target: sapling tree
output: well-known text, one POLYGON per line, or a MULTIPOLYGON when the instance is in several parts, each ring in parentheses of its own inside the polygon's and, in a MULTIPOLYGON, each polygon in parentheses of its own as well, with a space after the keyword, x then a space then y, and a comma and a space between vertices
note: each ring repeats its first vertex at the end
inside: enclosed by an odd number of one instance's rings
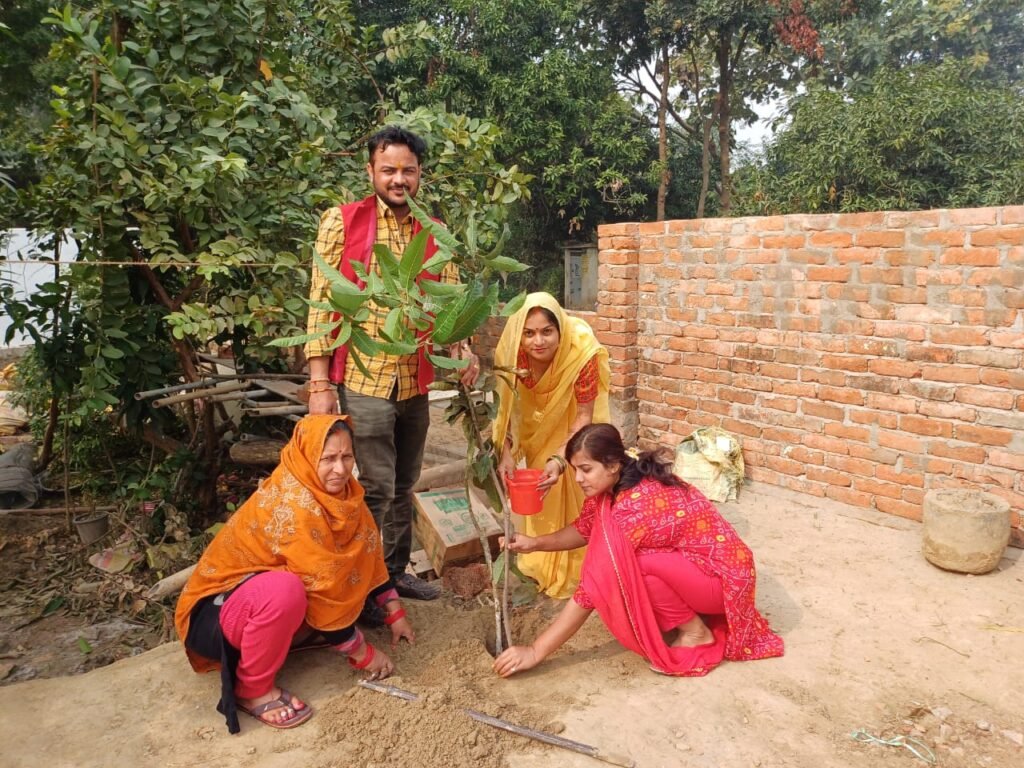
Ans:
MULTIPOLYGON (((459 381, 468 361, 460 356, 461 344, 473 336, 490 317, 512 315, 526 300, 523 293, 503 305, 499 299, 499 283, 509 275, 529 268, 524 264, 501 253, 507 234, 507 227, 499 236, 481 226, 482 214, 471 212, 466 217, 462 240, 432 218, 412 198, 407 198, 413 215, 423 226, 400 255, 381 243, 373 246, 378 270, 367 271, 361 264, 353 263, 357 281, 350 281, 317 254, 313 258, 327 279, 330 290, 325 302, 310 300, 311 307, 331 312, 332 321, 314 332, 273 341, 276 346, 293 346, 328 335, 333 339, 331 349, 347 344, 355 365, 366 372, 365 360, 379 354, 411 355, 422 349, 439 374, 432 388, 454 393, 445 413, 447 423, 461 425, 468 444, 465 488, 469 507, 492 578, 492 592, 495 608, 495 648, 498 653, 511 638, 508 619, 509 571, 516 569, 507 551, 493 562, 487 540, 469 497, 471 484, 483 490, 494 508, 502 512, 506 541, 512 535, 510 511, 504 489, 497 475, 497 456, 490 434, 490 425, 498 412, 495 385, 499 376, 514 386, 515 369, 496 368, 481 375, 474 392, 459 381), (453 261, 467 279, 459 285, 419 278, 424 271, 437 276, 453 261), (387 313, 379 339, 371 336, 363 327, 373 311, 387 313), (437 252, 427 260, 428 237, 433 236, 437 252), (440 352, 445 346, 453 351, 449 356, 440 352)), ((514 179, 512 190, 517 197, 525 192, 514 179)))

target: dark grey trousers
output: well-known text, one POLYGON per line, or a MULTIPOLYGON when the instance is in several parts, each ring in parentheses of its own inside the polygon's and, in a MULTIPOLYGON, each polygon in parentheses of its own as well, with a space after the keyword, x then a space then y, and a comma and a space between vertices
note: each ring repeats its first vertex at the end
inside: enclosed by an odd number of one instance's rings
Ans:
POLYGON ((412 490, 420 475, 427 433, 430 421, 428 396, 422 395, 401 401, 357 394, 341 386, 339 393, 341 412, 351 416, 354 438, 354 451, 359 473, 358 480, 365 490, 366 502, 382 534, 385 563, 392 580, 404 572, 410 560, 414 511, 412 490))

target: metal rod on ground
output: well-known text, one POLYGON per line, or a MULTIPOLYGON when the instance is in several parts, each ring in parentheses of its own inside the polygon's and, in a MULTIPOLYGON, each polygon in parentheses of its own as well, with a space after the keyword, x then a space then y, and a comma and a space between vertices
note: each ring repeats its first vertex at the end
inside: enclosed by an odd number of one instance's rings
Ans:
POLYGON ((245 389, 250 385, 246 382, 232 382, 227 383, 221 383, 209 388, 203 389, 197 389, 186 393, 163 398, 153 402, 154 407, 163 407, 188 401, 245 389))
POLYGON ((216 384, 217 380, 213 378, 206 378, 196 381, 150 390, 135 393, 134 397, 137 401, 160 395, 169 394, 202 387, 212 386, 216 384))
POLYGON ((305 373, 296 374, 263 373, 242 373, 238 374, 212 374, 211 377, 215 379, 226 379, 230 380, 237 379, 265 379, 272 380, 276 379, 283 380, 292 380, 296 379, 305 380, 309 377, 305 373))
MULTIPOLYGON (((602 751, 596 747, 523 726, 470 709, 461 710, 473 720, 511 733, 564 749, 583 754, 598 760, 625 768, 636 768, 636 764, 631 758, 602 751)), ((358 681, 359 686, 409 701, 417 701, 420 697, 416 694, 388 684, 379 683, 363 679, 358 681)))

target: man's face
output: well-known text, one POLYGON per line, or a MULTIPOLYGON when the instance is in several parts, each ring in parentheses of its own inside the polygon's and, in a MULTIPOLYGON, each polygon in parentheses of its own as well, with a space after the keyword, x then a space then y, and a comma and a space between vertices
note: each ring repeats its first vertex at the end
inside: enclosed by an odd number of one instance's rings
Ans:
POLYGON ((408 208, 407 196, 414 198, 418 191, 420 176, 420 166, 415 154, 407 146, 400 144, 391 144, 385 148, 377 150, 371 158, 371 162, 367 166, 367 172, 375 193, 380 198, 392 209, 404 210, 408 208))

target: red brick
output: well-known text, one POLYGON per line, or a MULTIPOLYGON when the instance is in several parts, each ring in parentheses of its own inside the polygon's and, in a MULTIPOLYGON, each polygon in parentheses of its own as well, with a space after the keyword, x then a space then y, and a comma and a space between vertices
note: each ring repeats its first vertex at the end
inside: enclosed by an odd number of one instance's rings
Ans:
POLYGON ((765 459, 765 465, 770 468, 780 473, 788 475, 799 476, 804 474, 804 467, 801 463, 783 458, 778 456, 770 456, 765 459))
POLYGON ((925 490, 909 487, 905 487, 903 493, 903 500, 919 506, 923 504, 925 494, 925 490))
POLYGON ((951 247, 962 246, 966 243, 966 232, 959 230, 936 230, 920 234, 920 242, 924 245, 939 245, 951 247))
POLYGON ((897 429, 899 416, 893 413, 888 413, 871 410, 861 410, 851 409, 849 415, 851 421, 857 424, 877 425, 882 428, 891 429, 897 429))
POLYGON ((970 248, 946 248, 940 255, 940 263, 944 265, 955 265, 989 267, 998 266, 1000 259, 999 249, 995 248, 987 248, 974 247, 970 248))
POLYGON ((825 458, 825 463, 828 467, 839 470, 854 476, 872 477, 875 469, 875 464, 865 459, 847 456, 827 455, 825 458))
POLYGON ((825 493, 825 487, 820 484, 811 482, 805 479, 785 475, 781 475, 779 479, 780 484, 784 487, 800 493, 818 497, 824 497, 825 493))
POLYGON ((760 375, 768 378, 790 380, 797 380, 799 376, 800 372, 797 367, 789 365, 782 365, 775 363, 760 363, 758 371, 760 375))
POLYGON ((887 301, 900 304, 925 304, 928 300, 928 292, 927 288, 919 287, 901 287, 889 287, 885 292, 885 297, 887 301))
POLYGON ((808 244, 813 247, 823 247, 827 248, 842 247, 850 247, 853 243, 853 239, 852 235, 846 232, 834 231, 822 231, 812 233, 809 238, 808 244))
POLYGON ((839 421, 844 419, 845 412, 842 408, 824 403, 813 401, 806 401, 802 403, 802 411, 805 415, 839 421))
POLYGON ((794 461, 798 461, 806 464, 819 466, 824 463, 824 455, 822 452, 813 450, 797 445, 793 445, 785 449, 785 454, 794 461))
POLYGON ((848 504, 861 507, 871 507, 872 496, 868 494, 850 489, 833 486, 829 486, 826 490, 826 496, 837 501, 848 504))
POLYGON ((758 402, 759 406, 775 410, 779 410, 791 413, 795 413, 798 409, 800 402, 797 398, 791 397, 762 397, 758 402))
POLYGON ((929 455, 971 463, 983 463, 986 459, 986 449, 976 445, 962 445, 952 444, 947 441, 936 440, 928 443, 927 449, 929 455))
POLYGON ((822 367, 833 369, 860 372, 865 372, 868 368, 868 361, 862 357, 835 355, 824 355, 821 360, 822 367))
POLYGON ((929 340, 936 344, 948 344, 966 346, 984 346, 988 344, 987 329, 983 328, 958 327, 945 328, 930 328, 929 333, 929 340))
POLYGON ((840 371, 828 370, 818 370, 806 368, 800 371, 801 380, 807 382, 814 382, 834 386, 842 386, 846 380, 846 375, 840 371))
POLYGON ((855 244, 860 246, 892 248, 893 247, 902 247, 906 241, 905 232, 900 230, 890 230, 886 231, 860 231, 855 234, 855 244))
POLYGON ((835 282, 848 282, 852 272, 852 267, 835 267, 813 266, 808 268, 807 273, 807 279, 812 281, 835 282))
POLYGON ((880 337, 889 338, 897 338, 905 341, 918 342, 923 341, 926 336, 926 329, 920 325, 901 323, 881 322, 876 324, 875 335, 880 337))
MULTIPOLYGON (((762 431, 762 439, 776 445, 772 446, 777 448, 781 445, 789 446, 798 443, 801 433, 797 430, 789 429, 773 426, 765 426, 762 431)), ((773 454, 787 455, 787 454, 774 449, 773 454)))
POLYGON ((989 452, 988 459, 988 463, 995 466, 1016 470, 1024 472, 1024 454, 1017 452, 1013 452, 994 449, 989 452))
POLYGON ((875 507, 882 512, 895 515, 920 522, 922 519, 922 508, 920 504, 911 503, 882 496, 875 498, 875 507))
POLYGON ((761 433, 761 427, 758 425, 727 418, 722 420, 722 428, 729 431, 753 437, 758 437, 761 433))
POLYGON ((824 427, 825 434, 829 436, 836 437, 863 442, 868 442, 870 438, 870 434, 869 430, 859 427, 832 423, 826 423, 824 427))
POLYGON ((993 331, 990 337, 991 343, 994 346, 1024 349, 1024 332, 993 331))
POLYGON ((892 466, 896 465, 902 455, 897 451, 886 448, 873 447, 868 445, 851 442, 849 445, 850 450, 849 454, 851 457, 863 459, 879 464, 884 464, 892 466))
POLYGON ((912 486, 920 488, 924 488, 924 474, 913 472, 900 472, 888 466, 878 466, 875 471, 875 477, 886 482, 893 483, 903 486, 912 486))
POLYGON ((849 451, 846 441, 839 439, 816 434, 805 434, 801 439, 801 443, 808 447, 839 455, 847 455, 849 451))
POLYGON ((1020 369, 1022 361, 1021 352, 1008 349, 967 349, 957 353, 955 359, 956 363, 987 368, 1020 369))
POLYGON ((996 225, 996 213, 998 209, 994 208, 975 208, 971 209, 965 208, 963 209, 955 209, 948 211, 948 217, 951 224, 958 225, 996 225))
POLYGON ((922 377, 926 380, 970 384, 978 384, 980 380, 980 370, 975 367, 969 367, 950 365, 927 365, 922 367, 922 377))
POLYGON ((953 437, 953 426, 949 423, 930 418, 913 415, 903 415, 900 420, 900 429, 916 434, 931 436, 953 437))
POLYGON ((1009 430, 975 425, 957 425, 955 433, 956 439, 967 442, 986 445, 1005 446, 1011 442, 1015 433, 1009 430))
POLYGON ((898 344, 894 341, 888 340, 857 338, 851 338, 846 340, 846 351, 850 353, 855 354, 878 356, 895 356, 898 352, 898 344))
POLYGON ((918 378, 921 374, 921 367, 918 363, 904 361, 890 358, 891 359, 876 359, 868 361, 868 369, 873 373, 883 376, 892 376, 904 378, 918 378))
POLYGON ((923 453, 925 444, 923 440, 906 434, 902 432, 894 432, 879 430, 877 434, 877 438, 879 445, 912 454, 919 454, 923 453))
POLYGON ((863 393, 854 389, 826 386, 819 387, 819 397, 823 400, 835 402, 839 402, 850 405, 863 405, 865 397, 863 393))
POLYGON ((952 362, 955 358, 955 350, 950 347, 937 347, 925 345, 910 344, 906 346, 905 357, 908 361, 917 362, 926 362, 947 363, 952 362))
POLYGON ((902 322, 928 324, 949 324, 953 322, 952 310, 947 307, 926 306, 914 304, 895 307, 895 319, 902 322))
POLYGON ((853 247, 847 248, 837 248, 833 253, 835 260, 842 264, 856 263, 861 264, 869 264, 877 262, 881 257, 883 253, 879 248, 853 247))
POLYGON ((955 420, 974 423, 977 418, 977 410, 973 408, 957 404, 930 401, 920 403, 918 413, 924 416, 945 419, 955 420))
POLYGON ((826 483, 832 486, 848 487, 852 485, 852 478, 846 473, 833 470, 816 467, 808 467, 805 474, 808 479, 813 481, 826 483))
POLYGON ((887 377, 883 377, 872 374, 860 375, 854 375, 852 374, 847 377, 846 386, 855 389, 871 392, 876 392, 894 395, 900 392, 902 382, 898 379, 887 377))
POLYGON ((908 397, 894 396, 877 393, 870 393, 867 397, 866 406, 873 409, 903 413, 915 413, 917 409, 917 401, 908 397))
POLYGON ((854 488, 864 492, 894 499, 901 499, 903 490, 901 486, 877 481, 869 478, 856 478, 854 481, 854 488))
POLYGON ((774 394, 804 398, 814 398, 817 394, 817 385, 809 383, 801 383, 782 381, 773 381, 772 390, 774 394))
POLYGON ((979 229, 971 232, 971 246, 1017 246, 1024 245, 1024 226, 1010 226, 998 229, 979 229))

